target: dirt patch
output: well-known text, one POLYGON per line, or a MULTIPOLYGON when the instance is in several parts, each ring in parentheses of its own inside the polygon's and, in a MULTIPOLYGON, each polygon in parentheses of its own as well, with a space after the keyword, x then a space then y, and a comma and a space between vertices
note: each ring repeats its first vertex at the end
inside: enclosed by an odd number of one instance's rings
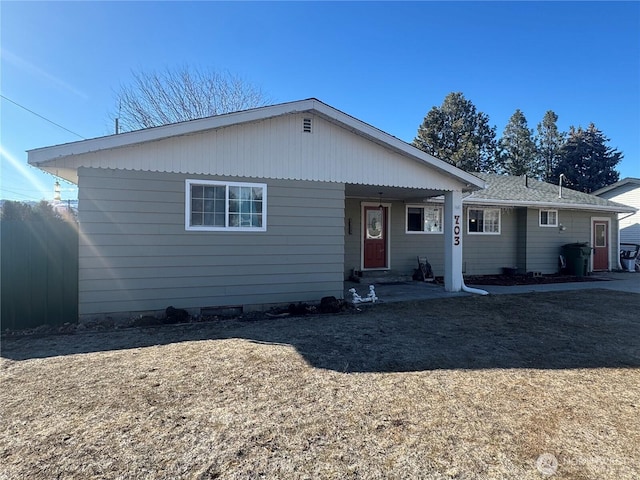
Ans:
POLYGON ((600 290, 585 292, 536 293, 523 295, 479 296, 369 306, 358 313, 244 321, 232 320, 48 336, 4 337, 2 343, 0 405, 0 478, 239 478, 317 478, 544 479, 541 468, 554 469, 553 479, 600 478, 635 479, 640 475, 640 348, 639 295, 600 290))

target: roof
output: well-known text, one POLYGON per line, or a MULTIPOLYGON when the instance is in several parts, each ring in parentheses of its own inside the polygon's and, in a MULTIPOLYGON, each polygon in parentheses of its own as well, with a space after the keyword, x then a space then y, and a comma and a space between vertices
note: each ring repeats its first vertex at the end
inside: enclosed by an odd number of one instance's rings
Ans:
POLYGON ((136 146, 174 137, 180 137, 242 124, 261 121, 290 114, 313 113, 338 126, 388 149, 395 153, 429 168, 461 184, 463 191, 473 191, 484 187, 484 182, 477 177, 430 155, 395 137, 338 110, 314 98, 257 108, 189 121, 166 125, 54 146, 28 150, 28 162, 37 167, 56 174, 71 181, 77 180, 77 168, 84 165, 77 159, 81 156, 86 156, 86 162, 90 162, 89 154, 131 146, 136 146))
POLYGON ((635 185, 640 187, 640 178, 628 177, 624 179, 610 185, 597 190, 591 193, 597 196, 610 191, 626 185, 635 185))
POLYGON ((529 178, 525 176, 512 176, 482 173, 474 174, 486 182, 487 189, 476 191, 464 198, 464 203, 469 204, 507 206, 530 206, 559 209, 570 209, 622 213, 634 213, 636 209, 589 194, 569 189, 563 186, 561 197, 559 186, 529 178))

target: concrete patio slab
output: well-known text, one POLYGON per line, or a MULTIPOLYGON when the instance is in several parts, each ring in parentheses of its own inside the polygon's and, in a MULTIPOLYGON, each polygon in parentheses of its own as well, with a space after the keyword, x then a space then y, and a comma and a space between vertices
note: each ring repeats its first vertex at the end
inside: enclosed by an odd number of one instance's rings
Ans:
MULTIPOLYGON (((487 291, 490 295, 541 292, 551 292, 596 289, 605 289, 640 294, 640 272, 603 272, 593 274, 594 281, 573 282, 530 285, 502 286, 474 284, 469 286, 487 291)), ((375 291, 380 302, 394 302, 468 296, 473 294, 463 292, 446 292, 443 285, 425 282, 412 281, 389 284, 375 284, 375 291)), ((365 283, 358 283, 346 281, 344 285, 344 297, 347 301, 351 300, 352 296, 348 289, 355 288, 359 296, 366 297, 369 292, 369 286, 365 283)))

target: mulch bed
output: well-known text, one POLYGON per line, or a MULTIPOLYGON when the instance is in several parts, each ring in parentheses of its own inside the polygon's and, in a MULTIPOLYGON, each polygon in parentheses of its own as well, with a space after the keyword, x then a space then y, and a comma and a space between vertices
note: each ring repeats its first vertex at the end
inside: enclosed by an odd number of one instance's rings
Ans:
POLYGON ((583 282, 606 281, 606 279, 590 276, 581 276, 554 274, 537 276, 527 275, 493 275, 471 276, 465 276, 465 283, 469 285, 485 285, 506 286, 529 285, 533 285, 576 282, 583 282))

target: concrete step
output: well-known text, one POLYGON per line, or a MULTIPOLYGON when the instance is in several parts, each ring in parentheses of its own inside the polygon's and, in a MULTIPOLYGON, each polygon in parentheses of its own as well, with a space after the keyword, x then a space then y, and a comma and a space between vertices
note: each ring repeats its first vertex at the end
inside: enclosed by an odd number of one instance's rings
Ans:
POLYGON ((360 272, 350 278, 352 281, 365 284, 388 284, 409 282, 413 281, 412 274, 408 274, 404 272, 389 270, 369 270, 360 272))

